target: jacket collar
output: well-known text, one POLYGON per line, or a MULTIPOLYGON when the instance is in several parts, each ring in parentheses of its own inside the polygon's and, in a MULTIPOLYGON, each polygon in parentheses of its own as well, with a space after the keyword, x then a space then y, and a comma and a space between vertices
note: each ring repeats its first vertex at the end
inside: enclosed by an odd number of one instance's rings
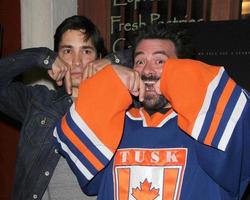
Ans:
POLYGON ((63 98, 68 97, 70 97, 70 95, 68 95, 64 86, 60 87, 59 86, 56 90, 55 94, 53 98, 54 101, 56 101, 63 98))

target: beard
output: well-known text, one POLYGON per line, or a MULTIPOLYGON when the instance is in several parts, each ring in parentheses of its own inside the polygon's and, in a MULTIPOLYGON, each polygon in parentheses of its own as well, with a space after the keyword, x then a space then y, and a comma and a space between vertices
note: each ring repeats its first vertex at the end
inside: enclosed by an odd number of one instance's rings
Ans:
POLYGON ((155 111, 155 112, 160 110, 165 107, 168 103, 168 102, 165 98, 165 97, 161 95, 156 94, 154 95, 145 95, 144 100, 142 103, 143 107, 147 110, 151 111, 155 111))
POLYGON ((157 93, 154 88, 154 84, 161 78, 159 76, 151 74, 147 75, 142 74, 141 79, 144 82, 145 86, 145 93, 144 100, 142 103, 143 107, 147 110, 153 112, 159 111, 160 110, 164 108, 168 103, 167 99, 164 96, 157 93))

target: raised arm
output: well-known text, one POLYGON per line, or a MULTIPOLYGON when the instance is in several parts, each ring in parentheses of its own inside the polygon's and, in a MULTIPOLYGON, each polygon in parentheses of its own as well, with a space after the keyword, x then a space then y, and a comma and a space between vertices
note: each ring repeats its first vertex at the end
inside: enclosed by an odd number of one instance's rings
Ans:
POLYGON ((227 74, 223 67, 212 66, 198 61, 190 60, 173 60, 169 59, 165 64, 164 69, 160 83, 160 87, 163 94, 168 99, 175 110, 178 114, 178 125, 189 135, 199 142, 195 142, 195 147, 198 160, 201 168, 220 185, 228 191, 236 194, 239 191, 243 193, 250 179, 249 145, 250 141, 249 121, 250 117, 250 105, 249 94, 232 80, 227 74))
POLYGON ((128 107, 132 102, 131 97, 127 89, 117 75, 112 66, 107 66, 96 74, 96 75, 86 80, 81 82, 78 97, 75 104, 73 104, 70 110, 58 124, 54 132, 57 144, 61 152, 66 158, 74 173, 75 173, 82 188, 102 169, 104 168, 111 159, 115 152, 119 144, 122 135, 125 112, 128 107))
POLYGON ((223 67, 213 66, 198 61, 185 59, 169 59, 165 64, 160 86, 164 95, 170 102, 173 107, 179 115, 178 120, 178 124, 184 131, 196 139, 206 144, 217 148, 224 151, 226 148, 233 130, 241 115, 247 102, 246 96, 241 87, 236 84, 227 74, 223 67), (215 140, 216 136, 220 130, 224 130, 224 136, 222 135, 215 140))
POLYGON ((33 48, 29 49, 21 50, 7 57, 0 60, 0 111, 3 112, 11 117, 20 121, 22 121, 23 117, 24 117, 27 110, 27 107, 31 99, 33 89, 30 85, 30 87, 25 85, 19 81, 15 81, 15 78, 25 72, 33 68, 43 68, 47 70, 51 69, 54 62, 57 56, 56 53, 47 48, 33 48))

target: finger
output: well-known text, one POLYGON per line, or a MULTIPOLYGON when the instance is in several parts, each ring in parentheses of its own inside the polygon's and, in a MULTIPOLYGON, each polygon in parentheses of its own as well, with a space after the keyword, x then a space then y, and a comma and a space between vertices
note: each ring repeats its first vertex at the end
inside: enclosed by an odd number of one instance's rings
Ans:
POLYGON ((57 82, 58 81, 62 81, 65 75, 66 74, 61 72, 59 73, 55 75, 57 76, 54 76, 54 80, 57 82))
POLYGON ((139 83, 140 85, 139 79, 140 81, 139 76, 140 75, 136 72, 133 72, 132 76, 130 77, 132 78, 130 88, 131 93, 135 96, 138 96, 139 94, 139 83))
POLYGON ((53 77, 52 78, 56 81, 57 81, 61 78, 59 78, 60 74, 60 69, 56 68, 54 68, 53 67, 52 72, 53 77))
POLYGON ((94 69, 93 71, 94 68, 92 64, 89 66, 88 73, 88 78, 92 77, 94 74, 94 69))
POLYGON ((142 102, 144 101, 145 93, 145 86, 144 82, 140 79, 140 84, 139 88, 140 86, 139 93, 139 101, 142 102))
POLYGON ((59 60, 53 64, 52 69, 54 76, 55 77, 58 79, 60 79, 63 73, 63 75, 64 75, 68 69, 68 67, 63 63, 59 61, 61 60, 59 60))
POLYGON ((82 74, 82 80, 86 80, 88 77, 88 65, 84 70, 82 74))
POLYGON ((60 81, 56 81, 56 83, 58 86, 62 86, 63 82, 62 80, 58 80, 60 81))
POLYGON ((52 79, 53 79, 53 71, 52 70, 48 70, 47 72, 52 79))
POLYGON ((66 90, 66 92, 70 95, 72 92, 72 85, 70 73, 70 70, 68 70, 65 75, 64 82, 66 90))
POLYGON ((58 79, 61 80, 65 78, 67 71, 61 71, 63 72, 59 73, 58 79))

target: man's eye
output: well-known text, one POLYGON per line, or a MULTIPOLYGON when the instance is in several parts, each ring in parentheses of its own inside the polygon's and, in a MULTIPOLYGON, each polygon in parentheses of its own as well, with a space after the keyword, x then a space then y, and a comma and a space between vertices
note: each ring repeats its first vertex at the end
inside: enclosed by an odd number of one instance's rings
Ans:
POLYGON ((161 65, 165 63, 165 60, 156 60, 156 64, 157 64, 161 65))
POLYGON ((92 54, 92 51, 88 49, 84 49, 83 52, 83 53, 88 55, 92 54))
POLYGON ((137 64, 135 65, 141 65, 145 63, 141 60, 137 60, 135 63, 137 64))
POLYGON ((64 54, 68 54, 72 51, 69 49, 64 49, 63 52, 64 54))

